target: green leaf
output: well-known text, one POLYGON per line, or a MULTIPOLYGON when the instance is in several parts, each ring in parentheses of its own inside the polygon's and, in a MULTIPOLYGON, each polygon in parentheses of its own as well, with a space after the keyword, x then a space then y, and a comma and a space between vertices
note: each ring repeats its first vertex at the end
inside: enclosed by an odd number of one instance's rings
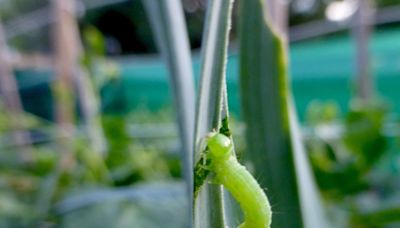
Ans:
POLYGON ((93 26, 88 26, 84 28, 83 32, 83 36, 84 42, 86 46, 87 51, 90 55, 99 56, 104 56, 106 51, 104 38, 100 31, 95 27, 93 26))
POLYGON ((240 25, 240 77, 243 115, 246 125, 247 150, 243 157, 253 165, 255 175, 271 200, 273 213, 272 226, 281 228, 290 227, 327 227, 322 212, 322 207, 301 140, 294 109, 291 103, 288 79, 287 51, 283 38, 276 32, 269 22, 269 18, 264 9, 264 0, 246 0, 241 2, 239 11, 240 25))
MULTIPOLYGON (((220 129, 221 122, 227 115, 227 108, 222 104, 226 104, 225 74, 227 50, 233 0, 219 0, 215 1, 209 1, 207 11, 203 41, 202 54, 201 79, 197 107, 197 114, 195 134, 195 163, 200 159, 201 147, 201 141, 204 136, 211 131, 220 129)), ((222 187, 219 185, 214 185, 204 184, 195 200, 194 211, 194 227, 212 227, 214 228, 225 227, 225 223, 224 219, 222 187)))
POLYGON ((350 108, 350 111, 346 117, 345 122, 345 130, 343 139, 344 143, 350 151, 357 159, 358 165, 362 172, 368 172, 374 164, 380 159, 387 149, 388 143, 383 134, 383 126, 386 115, 388 111, 386 104, 380 101, 370 101, 366 102, 355 100, 350 108))
MULTIPOLYGON (((148 14, 157 43, 162 55, 167 63, 170 73, 170 78, 175 104, 177 111, 177 120, 179 127, 184 174, 187 184, 188 200, 191 204, 193 196, 193 155, 194 113, 195 109, 194 102, 195 93, 189 43, 181 1, 177 0, 144 0, 143 2, 146 7, 148 14)), ((189 208, 193 208, 190 203, 189 208)))
POLYGON ((364 212, 359 213, 352 216, 351 221, 353 227, 383 227, 384 225, 388 225, 392 223, 392 224, 394 228, 397 223, 397 227, 400 223, 400 208, 398 207, 391 207, 387 208, 380 208, 374 211, 364 212))

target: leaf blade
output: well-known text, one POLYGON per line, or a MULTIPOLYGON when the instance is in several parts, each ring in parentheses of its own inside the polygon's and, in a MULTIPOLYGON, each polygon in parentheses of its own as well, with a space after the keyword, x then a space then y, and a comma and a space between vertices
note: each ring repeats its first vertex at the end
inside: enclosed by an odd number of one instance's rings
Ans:
MULTIPOLYGON (((218 0, 216 1, 210 1, 208 4, 203 41, 202 52, 201 77, 197 107, 197 111, 195 133, 195 141, 194 145, 195 149, 195 163, 200 159, 201 148, 200 146, 202 138, 210 131, 219 129, 221 120, 228 113, 223 111, 223 105, 225 82, 225 76, 227 56, 228 41, 233 0, 218 0)), ((221 185, 211 185, 205 184, 200 190, 198 197, 195 199, 194 216, 194 227, 225 227, 225 221, 223 207, 223 193, 221 185)))
POLYGON ((181 142, 182 160, 184 169, 183 173, 186 178, 189 207, 190 209, 193 196, 193 154, 192 150, 193 140, 195 108, 194 103, 195 92, 194 85, 194 78, 192 69, 190 48, 185 23, 183 10, 180 0, 174 0, 162 1, 156 0, 144 0, 143 3, 146 7, 147 11, 157 43, 163 57, 167 63, 170 73, 170 83, 172 87, 174 101, 177 112, 177 120, 179 127, 180 138, 181 142))
POLYGON ((288 72, 286 48, 283 38, 278 34, 270 23, 270 19, 264 10, 264 0, 247 0, 240 3, 240 18, 242 18, 240 26, 240 75, 243 116, 247 126, 246 131, 248 149, 245 158, 253 163, 254 171, 259 178, 260 184, 267 189, 267 195, 271 198, 274 213, 272 220, 272 227, 325 227, 324 219, 320 219, 305 211, 304 202, 311 203, 306 207, 321 208, 318 196, 309 198, 305 192, 310 189, 317 194, 311 173, 305 159, 303 147, 296 125, 297 121, 295 117, 288 84, 288 72))

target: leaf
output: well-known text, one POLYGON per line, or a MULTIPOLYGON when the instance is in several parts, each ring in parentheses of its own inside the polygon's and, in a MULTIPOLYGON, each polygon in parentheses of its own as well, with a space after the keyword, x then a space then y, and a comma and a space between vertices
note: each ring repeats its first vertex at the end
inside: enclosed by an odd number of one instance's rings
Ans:
POLYGON ((350 151, 357 159, 358 165, 361 169, 361 171, 365 172, 369 171, 374 164, 380 159, 387 149, 388 143, 383 134, 383 126, 386 115, 388 111, 386 104, 381 101, 373 101, 363 102, 355 100, 350 108, 350 111, 346 117, 345 122, 345 130, 343 138, 344 143, 350 151))
POLYGON ((388 208, 380 208, 377 210, 370 212, 365 212, 358 214, 353 215, 351 219, 352 225, 354 227, 380 227, 384 225, 388 225, 390 224, 394 226, 392 227, 398 226, 400 223, 400 208, 398 207, 392 207, 388 208))
POLYGON ((262 0, 247 0, 241 1, 239 13, 241 19, 240 26, 240 76, 243 116, 246 123, 247 150, 244 156, 253 166, 255 175, 271 200, 273 214, 272 227, 327 227, 322 212, 322 208, 308 162, 306 158, 300 136, 294 109, 290 99, 290 94, 288 83, 288 74, 287 53, 284 41, 271 25, 262 0))
MULTIPOLYGON (((167 63, 170 73, 170 78, 173 94, 174 101, 177 111, 177 121, 179 126, 179 130, 181 143, 182 159, 184 170, 184 174, 187 185, 188 201, 191 203, 193 194, 193 152, 194 114, 195 109, 194 104, 195 91, 190 52, 190 48, 188 38, 182 6, 180 0, 144 0, 143 2, 146 7, 148 14, 157 43, 162 55, 167 63)), ((188 208, 193 208, 190 203, 188 208)))
POLYGON ((103 36, 99 30, 96 27, 92 26, 86 26, 83 31, 83 35, 84 43, 86 44, 87 48, 86 48, 89 55, 98 56, 104 56, 106 52, 105 50, 106 50, 105 40, 103 36))
MULTIPOLYGON (((228 42, 230 24, 233 0, 219 0, 215 1, 209 1, 207 11, 203 41, 202 52, 201 79, 197 107, 197 115, 195 133, 195 163, 200 159, 201 148, 200 144, 203 137, 208 133, 214 129, 219 129, 221 124, 221 120, 226 117, 228 111, 223 111, 223 99, 226 99, 225 79, 226 61, 228 42)), ((198 197, 195 199, 194 212, 194 227, 212 227, 214 228, 225 227, 225 223, 224 219, 222 187, 219 185, 212 185, 204 184, 200 190, 198 197)))

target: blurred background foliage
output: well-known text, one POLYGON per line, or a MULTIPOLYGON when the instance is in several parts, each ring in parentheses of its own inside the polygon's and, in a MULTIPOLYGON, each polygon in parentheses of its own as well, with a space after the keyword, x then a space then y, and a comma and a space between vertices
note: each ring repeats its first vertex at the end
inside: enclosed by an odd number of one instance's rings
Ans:
POLYGON ((324 197, 331 206, 335 205, 335 210, 350 212, 350 216, 354 217, 347 226, 354 227, 384 227, 394 221, 398 223, 398 219, 393 219, 393 216, 380 215, 378 214, 390 208, 389 213, 398 210, 398 175, 400 170, 398 164, 400 157, 398 152, 399 146, 399 136, 389 133, 394 129, 398 128, 399 122, 387 121, 390 117, 390 110, 388 104, 382 100, 364 102, 355 99, 350 103, 349 112, 345 114, 344 118, 340 118, 338 105, 334 101, 326 102, 313 101, 308 108, 307 121, 310 128, 305 140, 310 160, 314 170, 316 180, 324 197), (372 211, 369 216, 379 218, 371 220, 359 214, 372 211))
MULTIPOLYGON (((183 219, 188 212, 182 209, 185 203, 177 139, 177 127, 173 124, 174 116, 167 82, 157 83, 156 79, 166 75, 165 66, 150 61, 156 52, 156 45, 141 1, 134 0, 90 8, 97 0, 85 0, 82 5, 87 7, 86 11, 79 15, 79 24, 85 49, 80 63, 88 72, 101 101, 101 112, 100 121, 105 133, 107 148, 106 155, 103 159, 90 150, 88 139, 78 127, 76 133, 66 132, 59 136, 54 120, 53 100, 48 84, 53 80, 51 66, 45 60, 44 67, 31 66, 15 68, 25 109, 30 110, 18 117, 23 129, 27 130, 34 143, 29 159, 17 152, 11 138, 12 127, 3 106, 0 106, 0 227, 55 227, 128 227, 131 223, 139 227, 186 227, 183 219), (59 170, 61 156, 60 149, 55 142, 59 137, 66 138, 73 149, 73 159, 59 179, 53 178, 59 170), (158 70, 158 74, 147 75, 142 84, 128 80, 129 69, 138 74, 146 72, 146 67, 158 70), (156 109, 150 106, 152 95, 164 98, 156 109), (140 88, 145 87, 154 89, 143 92, 140 88)), ((302 114, 304 139, 317 182, 326 202, 333 220, 344 221, 341 227, 391 227, 398 225, 400 202, 399 188, 400 162, 399 117, 395 107, 384 97, 368 102, 342 97, 349 104, 346 108, 337 100, 324 99, 323 88, 313 88, 323 99, 318 98, 306 104, 307 111, 302 114)), ((0 15, 9 39, 10 48, 16 53, 47 55, 52 52, 50 23, 25 33, 17 21, 33 12, 49 7, 49 0, 0 0, 0 15)), ((325 18, 325 9, 331 0, 292 0, 289 4, 289 25, 294 26, 325 18)), ((191 46, 196 56, 201 44, 206 2, 202 0, 183 0, 191 46)), ((236 152, 240 158, 245 150, 244 127, 239 113, 234 113, 232 122, 236 152)), ((228 88, 233 92, 229 95, 237 99, 233 78, 235 67, 228 67, 228 88)), ((400 0, 377 0, 377 8, 399 5, 400 0)), ((398 78, 399 72, 398 55, 385 60, 397 67, 393 74, 398 78)), ((34 24, 49 16, 47 11, 39 16, 27 17, 34 24)), ((234 27, 231 37, 235 49, 237 18, 234 17, 234 27)), ((236 60, 234 52, 229 58, 229 65, 236 60)), ((398 24, 392 23, 379 28, 391 27, 398 28, 398 24)), ((198 70, 198 60, 195 56, 194 69, 198 70)), ((314 69, 308 64, 297 64, 305 68, 314 69)), ((80 109, 75 113, 79 123, 80 109)), ((337 62, 332 69, 341 68, 337 62)), ((333 34, 332 40, 340 40, 333 34)), ((386 64, 378 61, 373 65, 386 64)))

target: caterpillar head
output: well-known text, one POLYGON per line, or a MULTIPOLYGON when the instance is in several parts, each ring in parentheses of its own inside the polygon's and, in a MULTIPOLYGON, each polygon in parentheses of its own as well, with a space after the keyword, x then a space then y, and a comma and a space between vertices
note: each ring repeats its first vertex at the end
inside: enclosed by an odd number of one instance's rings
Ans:
POLYGON ((230 155, 232 147, 232 143, 229 137, 226 136, 222 134, 214 132, 211 132, 207 137, 207 144, 210 154, 210 156, 216 159, 221 159, 226 157, 230 155))

